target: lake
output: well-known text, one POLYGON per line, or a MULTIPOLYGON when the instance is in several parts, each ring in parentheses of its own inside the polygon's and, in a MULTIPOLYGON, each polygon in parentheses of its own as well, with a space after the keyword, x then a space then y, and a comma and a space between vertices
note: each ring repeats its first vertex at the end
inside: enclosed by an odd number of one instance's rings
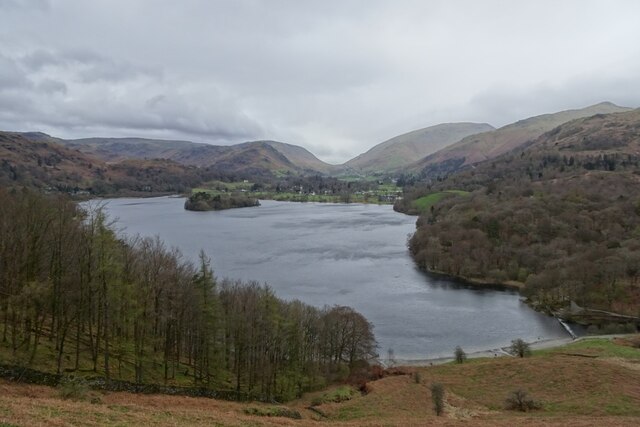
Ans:
POLYGON ((415 218, 394 212, 389 205, 328 204, 263 201, 260 207, 211 212, 191 212, 183 209, 184 199, 176 197, 108 199, 104 201, 109 218, 117 219, 116 228, 119 233, 159 236, 167 245, 178 247, 187 258, 195 260, 201 248, 210 256, 216 276, 268 283, 282 299, 296 299, 320 307, 326 305, 348 305, 358 310, 373 323, 381 357, 385 358, 390 347, 398 359, 423 359, 450 356, 458 344, 468 353, 509 345, 512 339, 521 338, 528 341, 569 337, 557 320, 536 312, 523 303, 516 291, 475 288, 449 279, 431 277, 416 268, 407 250, 407 238, 415 229, 415 218))

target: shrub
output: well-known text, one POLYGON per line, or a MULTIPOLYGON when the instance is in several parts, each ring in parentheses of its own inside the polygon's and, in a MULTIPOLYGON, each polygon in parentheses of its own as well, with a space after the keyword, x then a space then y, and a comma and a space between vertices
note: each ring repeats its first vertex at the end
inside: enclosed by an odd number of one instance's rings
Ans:
POLYGON ((432 383, 430 387, 432 399, 433 404, 435 413, 439 416, 443 414, 444 408, 444 393, 445 393, 443 384, 437 383, 432 383))
POLYGON ((421 376, 420 372, 416 371, 414 374, 413 379, 414 377, 414 381, 416 384, 420 384, 421 382, 421 376))
POLYGON ((81 400, 86 398, 89 390, 89 387, 85 379, 81 377, 73 375, 69 375, 61 378, 58 388, 60 396, 64 399, 68 399, 81 400))
POLYGON ((337 369, 335 373, 333 375, 333 380, 337 382, 342 382, 346 381, 350 374, 350 370, 348 366, 344 364, 340 364, 337 369))
POLYGON ((332 402, 339 403, 344 401, 351 400, 357 393, 357 391, 351 387, 347 386, 341 386, 337 388, 324 394, 322 397, 323 402, 332 402))
POLYGON ((460 364, 464 363, 467 357, 466 354, 463 349, 459 346, 458 345, 455 349, 454 354, 454 358, 456 363, 460 364))
POLYGON ((596 325, 592 325, 594 324, 587 326, 587 334, 590 335, 598 335, 600 332, 600 328, 596 325))
MULTIPOLYGON (((311 402, 311 406, 316 406, 320 405, 324 403, 338 403, 350 400, 359 393, 358 391, 352 387, 344 385, 346 386, 341 386, 327 392, 320 396, 313 398, 311 402)), ((368 393, 368 388, 365 383, 363 388, 360 389, 360 392, 364 394, 368 393)))
POLYGON ((246 414, 251 415, 273 417, 285 417, 295 419, 301 419, 302 417, 300 413, 296 410, 291 409, 286 407, 251 407, 243 409, 246 414))
POLYGON ((316 396, 318 397, 314 397, 311 401, 310 406, 318 406, 325 402, 322 400, 324 399, 320 396, 316 396))
POLYGON ((530 345, 521 339, 513 340, 510 349, 510 353, 515 356, 523 358, 531 355, 530 345))
POLYGON ((505 400, 505 408, 509 410, 516 410, 524 412, 541 408, 541 404, 529 397, 527 392, 521 389, 517 389, 519 390, 512 391, 509 395, 505 400))

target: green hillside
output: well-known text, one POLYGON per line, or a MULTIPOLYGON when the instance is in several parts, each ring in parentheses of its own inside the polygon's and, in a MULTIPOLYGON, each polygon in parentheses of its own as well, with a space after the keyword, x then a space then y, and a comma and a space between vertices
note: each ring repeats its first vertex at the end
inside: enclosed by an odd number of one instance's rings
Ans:
POLYGON ((417 130, 397 136, 375 146, 368 151, 346 162, 344 166, 350 169, 367 173, 385 173, 401 171, 410 164, 438 150, 456 142, 467 136, 493 130, 494 128, 488 124, 470 123, 446 123, 417 130))
POLYGON ((443 181, 406 192, 405 204, 428 191, 465 190, 471 192, 467 197, 443 198, 420 216, 417 231, 410 243, 411 252, 419 266, 425 269, 485 282, 502 283, 513 281, 526 284, 524 291, 534 304, 551 307, 564 305, 571 299, 584 306, 635 316, 640 313, 640 172, 640 109, 628 112, 594 116, 569 122, 541 136, 526 147, 477 165, 474 169, 452 175, 443 181))

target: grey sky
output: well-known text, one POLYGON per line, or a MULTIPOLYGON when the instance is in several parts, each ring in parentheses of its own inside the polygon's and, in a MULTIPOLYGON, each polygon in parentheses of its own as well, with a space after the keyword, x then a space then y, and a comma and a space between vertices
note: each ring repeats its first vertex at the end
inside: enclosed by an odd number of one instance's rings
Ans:
POLYGON ((0 0, 0 130, 40 130, 60 137, 125 136, 176 138, 221 144, 268 138, 302 145, 327 162, 342 162, 393 136, 442 122, 477 121, 500 126, 527 116, 580 107, 606 100, 630 107, 640 107, 640 0, 493 1, 269 0, 0 0))

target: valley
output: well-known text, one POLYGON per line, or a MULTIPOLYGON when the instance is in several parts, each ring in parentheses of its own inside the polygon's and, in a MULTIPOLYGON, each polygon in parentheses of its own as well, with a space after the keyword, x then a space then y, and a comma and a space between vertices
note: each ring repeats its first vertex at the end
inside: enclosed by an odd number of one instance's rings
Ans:
POLYGON ((640 56, 638 52, 640 2, 631 0, 449 1, 340 1, 0 0, 0 231, 0 427, 62 426, 554 426, 640 426, 640 56))
MULTIPOLYGON (((40 229, 16 228, 4 221, 5 251, 14 251, 20 240, 50 242, 23 250, 25 271, 4 254, 3 291, 16 298, 4 299, 0 366, 28 366, 45 372, 72 373, 96 375, 116 384, 132 382, 144 387, 198 387, 221 396, 253 400, 275 399, 287 406, 218 402, 233 416, 209 420, 267 422, 296 413, 305 422, 366 425, 383 414, 390 424, 431 417, 428 405, 407 417, 391 408, 397 393, 431 396, 428 384, 441 380, 450 391, 445 416, 454 421, 507 424, 521 419, 501 409, 508 384, 486 377, 485 386, 496 390, 493 398, 478 400, 477 389, 460 377, 498 369, 519 370, 506 358, 473 360, 466 366, 424 366, 447 359, 458 345, 471 355, 504 354, 511 340, 548 343, 569 336, 556 317, 569 321, 579 334, 636 333, 640 303, 637 261, 639 137, 639 112, 602 102, 589 108, 531 118, 496 130, 485 124, 440 124, 396 137, 341 165, 326 165, 303 148, 267 140, 226 147, 179 141, 97 138, 62 140, 38 133, 0 132, 4 217, 25 217, 40 229), (54 247, 67 244, 63 234, 47 234, 48 226, 90 238, 72 252, 96 267, 77 265, 54 247), (338 321, 360 325, 368 338, 361 344, 351 334, 342 338, 354 351, 337 350, 332 334, 338 321), (236 304, 276 305, 258 315, 275 328, 260 336, 251 317, 237 317, 236 304), (102 196, 102 200, 83 202, 96 229, 73 225, 68 197, 80 200, 102 196), (159 256, 174 272, 147 282, 143 266, 145 256, 159 256), (142 305, 129 313, 139 332, 127 325, 128 296, 133 292, 155 315, 139 317, 142 305), (323 397, 336 387, 366 387, 367 393, 349 392, 343 403, 323 397), (187 323, 176 324, 166 315, 177 306, 189 312, 200 297, 187 323), (165 283, 154 290, 156 300, 141 298, 146 283, 165 283), (257 343, 276 352, 266 360, 256 356, 257 343), (197 336, 204 328, 211 341, 183 341, 183 336, 197 336), (176 301, 176 283, 191 283, 176 301), (38 303, 54 295, 55 304, 48 310, 38 303), (379 364, 389 368, 380 380, 375 377, 379 364), (366 409, 371 402, 386 408, 382 413, 366 409), (81 300, 93 309, 86 312, 73 307, 81 300), (141 257, 138 266, 128 264, 129 257, 141 257), (297 324, 282 320, 296 312, 297 324), (412 365, 391 374, 393 365, 412 365)), ((561 350, 540 350, 524 370, 522 384, 544 400, 543 409, 526 420, 554 424, 588 413, 623 423, 637 415, 629 404, 636 391, 623 389, 618 396, 577 408, 526 379, 533 370, 606 370, 608 365, 567 365, 561 350)), ((586 340, 572 345, 609 362, 599 351, 631 360, 619 365, 633 370, 637 351, 586 340)), ((4 412, 35 420, 39 415, 17 405, 4 412)), ((118 420, 109 403, 94 416, 118 420)), ((57 395, 44 387, 28 391, 55 401, 57 395)), ((141 395, 136 411, 154 421, 141 395)), ((6 391, 20 401, 21 388, 3 382, 6 391)), ((168 419, 192 419, 188 409, 180 414, 168 411, 168 419)), ((101 391, 99 401, 119 400, 118 393, 101 391)), ((68 408, 84 408, 82 398, 68 408)))

